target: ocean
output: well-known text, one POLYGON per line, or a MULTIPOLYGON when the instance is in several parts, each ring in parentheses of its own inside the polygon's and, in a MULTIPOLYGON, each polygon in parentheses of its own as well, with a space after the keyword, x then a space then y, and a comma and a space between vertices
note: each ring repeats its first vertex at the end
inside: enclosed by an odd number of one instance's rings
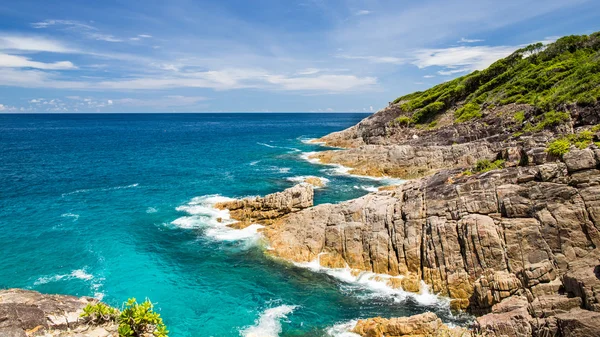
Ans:
POLYGON ((315 203, 335 203, 361 196, 392 181, 350 176, 343 168, 316 164, 306 160, 306 153, 329 149, 306 141, 349 127, 368 115, 355 113, 318 114, 230 113, 214 114, 0 114, 0 288, 24 288, 44 292, 96 297, 116 307, 129 298, 150 299, 163 317, 172 337, 285 336, 354 336, 346 331, 354 320, 373 316, 392 317, 435 311, 445 322, 460 324, 467 318, 454 316, 449 312, 447 301, 426 293, 413 296, 361 277, 353 277, 344 270, 320 270, 310 264, 294 265, 266 257, 260 235, 253 229, 238 231, 224 227, 215 219, 222 214, 210 206, 218 200, 273 193, 292 186, 305 176, 313 175, 328 179, 327 185, 315 192, 315 203))

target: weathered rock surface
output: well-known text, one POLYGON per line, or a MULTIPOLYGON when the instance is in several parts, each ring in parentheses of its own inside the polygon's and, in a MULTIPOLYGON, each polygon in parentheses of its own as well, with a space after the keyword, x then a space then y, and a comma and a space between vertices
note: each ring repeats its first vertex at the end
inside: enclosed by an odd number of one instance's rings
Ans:
POLYGON ((219 209, 228 209, 230 213, 231 218, 238 221, 230 226, 237 228, 244 228, 254 223, 265 224, 267 225, 286 214, 295 212, 309 207, 313 205, 314 189, 313 185, 308 183, 296 185, 283 191, 267 195, 264 197, 257 197, 240 199, 227 202, 218 203, 214 206, 219 209))
POLYGON ((58 295, 51 295, 41 294, 37 292, 18 289, 11 289, 7 290, 0 290, 0 337, 23 337, 27 336, 62 337, 118 337, 116 324, 110 324, 102 326, 91 325, 86 319, 80 317, 84 307, 89 303, 93 304, 99 302, 93 298, 58 295))
POLYGON ((444 324, 435 314, 429 312, 423 314, 407 317, 386 319, 377 317, 364 320, 359 320, 353 330, 353 332, 365 337, 399 337, 403 336, 410 337, 420 337, 425 336, 438 337, 466 337, 471 336, 470 332, 463 328, 450 328, 444 324))
POLYGON ((264 230, 275 256, 298 262, 312 261, 319 256, 321 264, 328 267, 344 267, 392 275, 404 275, 423 280, 434 292, 453 299, 452 307, 464 309, 481 316, 478 321, 481 331, 498 336, 540 336, 549 331, 558 336, 569 336, 596 326, 594 322, 584 321, 593 314, 577 315, 582 312, 600 312, 600 165, 592 149, 572 152, 582 158, 567 157, 567 163, 548 162, 535 166, 516 166, 472 176, 463 176, 459 170, 444 170, 429 177, 342 203, 318 205, 283 217, 264 230))

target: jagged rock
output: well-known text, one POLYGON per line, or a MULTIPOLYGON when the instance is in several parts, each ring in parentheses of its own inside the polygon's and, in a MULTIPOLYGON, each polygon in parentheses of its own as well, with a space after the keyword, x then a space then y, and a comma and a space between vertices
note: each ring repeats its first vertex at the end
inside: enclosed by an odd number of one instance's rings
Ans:
POLYGON ((267 224, 271 224, 274 220, 279 218, 286 214, 295 212, 304 209, 313 205, 314 189, 313 185, 309 184, 299 184, 280 192, 274 193, 261 197, 246 198, 214 204, 217 209, 229 209, 231 218, 239 221, 231 226, 238 228, 244 228, 254 223, 267 224))
POLYGON ((21 337, 25 336, 66 337, 71 336, 118 337, 116 324, 108 324, 104 326, 95 326, 80 316, 87 304, 99 302, 92 298, 61 295, 51 295, 41 294, 37 292, 18 289, 0 290, 0 337, 21 337))
POLYGON ((510 337, 527 337, 532 336, 533 328, 530 322, 532 318, 527 309, 527 299, 519 296, 506 299, 502 302, 490 313, 477 318, 476 328, 485 336, 510 337))
MULTIPOLYGON (((372 193, 364 197, 333 205, 327 204, 313 207, 285 216, 266 229, 265 233, 272 247, 271 254, 298 262, 313 261, 319 254, 327 253, 329 266, 348 266, 355 269, 395 275, 415 275, 426 283, 433 292, 452 298, 452 308, 467 308, 475 312, 488 312, 493 305, 517 294, 526 295, 532 299, 537 296, 558 294, 562 281, 575 277, 580 281, 570 283, 567 289, 588 304, 586 308, 596 311, 599 292, 592 272, 594 268, 582 269, 573 263, 579 259, 600 258, 600 253, 593 248, 600 245, 600 191, 597 185, 579 188, 570 184, 572 177, 563 164, 557 163, 525 168, 515 167, 498 170, 475 176, 462 176, 453 171, 443 171, 423 179, 411 181, 389 190, 372 193), (585 269, 587 276, 576 276, 585 269), (483 276, 491 270, 491 276, 483 276)), ((600 176, 599 170, 588 170, 590 179, 600 176)))
POLYGON ((559 314, 555 316, 557 321, 558 329, 561 336, 570 337, 586 337, 597 336, 600 331, 600 313, 588 311, 586 310, 576 309, 565 313, 559 314))
POLYGON ((352 331, 364 337, 399 337, 403 336, 410 337, 410 336, 417 337, 427 336, 436 337, 470 336, 470 334, 466 329, 460 328, 450 328, 444 324, 434 313, 428 312, 423 314, 407 317, 386 319, 384 318, 374 318, 363 320, 359 320, 352 331))

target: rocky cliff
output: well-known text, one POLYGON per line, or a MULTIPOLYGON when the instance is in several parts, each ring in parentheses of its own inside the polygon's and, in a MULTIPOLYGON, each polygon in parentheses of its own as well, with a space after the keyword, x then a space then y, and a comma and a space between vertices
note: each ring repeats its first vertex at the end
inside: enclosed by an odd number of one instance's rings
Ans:
POLYGON ((118 337, 116 322, 103 325, 96 325, 81 317, 85 305, 99 303, 95 299, 84 297, 77 297, 61 295, 47 295, 32 291, 18 289, 0 290, 0 337, 26 337, 33 336, 56 337, 118 337))

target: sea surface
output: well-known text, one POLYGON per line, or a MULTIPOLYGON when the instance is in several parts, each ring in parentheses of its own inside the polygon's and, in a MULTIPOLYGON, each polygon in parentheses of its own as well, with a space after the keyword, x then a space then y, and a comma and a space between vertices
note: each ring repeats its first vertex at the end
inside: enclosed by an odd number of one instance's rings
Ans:
POLYGON ((353 336, 345 331, 357 318, 403 316, 433 310, 447 322, 461 324, 466 318, 451 316, 445 301, 427 293, 411 296, 368 279, 367 274, 356 278, 344 270, 321 270, 313 264, 294 265, 266 257, 260 235, 255 228, 239 231, 225 227, 215 219, 227 215, 210 207, 214 202, 225 199, 272 193, 292 186, 304 176, 312 175, 329 179, 326 187, 316 190, 316 203, 335 203, 364 195, 378 186, 394 182, 349 176, 343 168, 312 163, 306 160, 306 153, 328 149, 306 141, 350 126, 365 118, 366 114, 238 114, 0 114, 0 288, 25 288, 43 292, 97 297, 116 307, 129 298, 151 299, 169 327, 171 337, 284 336, 353 336))

